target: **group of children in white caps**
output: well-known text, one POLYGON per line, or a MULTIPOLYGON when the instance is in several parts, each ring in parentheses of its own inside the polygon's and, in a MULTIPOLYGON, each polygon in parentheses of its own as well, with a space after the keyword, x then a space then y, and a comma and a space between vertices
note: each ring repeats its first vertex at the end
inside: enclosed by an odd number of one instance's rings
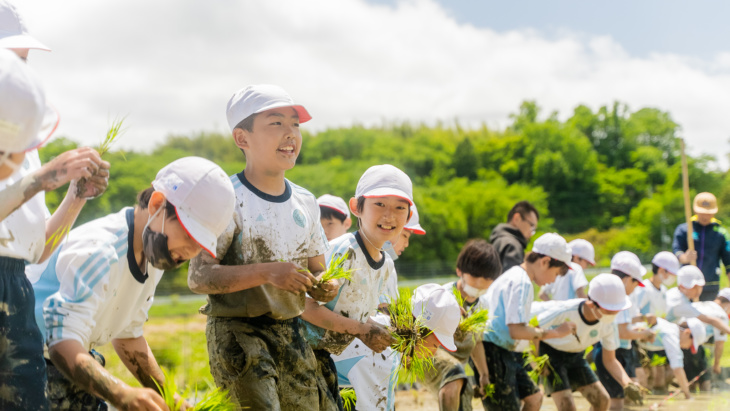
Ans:
MULTIPOLYGON (((7 410, 104 410, 108 403, 119 409, 167 410, 158 388, 165 378, 142 332, 162 273, 190 260, 188 283, 191 291, 209 296, 201 313, 207 316, 206 333, 211 372, 217 386, 224 388, 241 408, 260 410, 343 410, 340 388, 353 387, 359 410, 393 410, 399 354, 393 350, 388 307, 399 294, 394 261, 407 247, 412 234, 423 235, 409 177, 393 165, 376 165, 364 171, 349 201, 330 195, 316 196, 285 178, 285 172, 294 167, 303 143, 299 127, 312 116, 277 85, 251 85, 235 92, 225 108, 233 142, 245 155, 245 170, 229 177, 216 164, 198 157, 181 158, 160 169, 150 188, 142 188, 135 205, 74 228, 62 242, 48 250, 42 192, 86 177, 94 187, 75 196, 85 201, 105 192, 110 165, 93 156, 78 175, 70 175, 71 165, 63 163, 51 172, 25 157, 37 158, 40 132, 47 109, 42 85, 18 53, 0 48, 0 193, 4 205, 0 210, 0 271, 3 304, 0 314, 0 408, 7 410), (109 373, 95 347, 110 343, 143 388, 130 387, 109 373), (352 273, 351 279, 322 281, 321 276, 330 262, 339 258, 352 273), (353 214, 358 228, 349 233, 353 214)), ((621 409, 625 397, 641 401, 645 385, 663 391, 673 379, 689 399, 691 382, 708 389, 707 359, 702 344, 714 338, 714 372, 718 372, 730 311, 730 289, 722 289, 714 302, 693 302, 702 290, 704 275, 694 266, 680 267, 675 255, 664 251, 654 256, 650 279, 636 254, 623 250, 612 257, 610 271, 587 282, 583 269, 596 263, 592 244, 584 240, 567 241, 556 233, 539 236, 521 264, 503 272, 497 252, 486 240, 472 239, 464 245, 456 261, 456 282, 417 286, 412 297, 413 315, 427 331, 421 352, 432 361, 421 382, 434 393, 442 410, 469 410, 476 395, 488 410, 536 410, 549 395, 561 410, 574 409, 572 391, 579 391, 596 410, 621 409), (461 317, 481 307, 490 310, 485 332, 477 337, 456 331, 461 317), (528 375, 525 351, 549 358, 539 387, 528 375), (595 373, 585 355, 591 346, 595 373), (540 301, 534 301, 535 284, 541 287, 540 301), (639 363, 639 351, 650 361, 639 363)), ((16 38, 28 39, 21 23, 16 38)), ((176 394, 183 410, 191 405, 176 394)))

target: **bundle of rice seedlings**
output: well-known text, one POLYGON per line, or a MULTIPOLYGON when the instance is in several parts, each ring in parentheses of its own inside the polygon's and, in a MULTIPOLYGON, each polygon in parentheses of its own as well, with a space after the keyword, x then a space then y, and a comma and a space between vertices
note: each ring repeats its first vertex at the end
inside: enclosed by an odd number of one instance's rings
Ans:
MULTIPOLYGON (((474 338, 486 331, 487 321, 489 317, 488 314, 489 313, 488 309, 476 309, 476 305, 468 311, 466 316, 461 318, 458 328, 459 331, 465 334, 472 333, 472 337, 474 338)), ((464 306, 464 298, 458 290, 454 290, 454 294, 461 308, 464 306)))
POLYGON ((351 253, 349 249, 348 252, 342 254, 336 258, 332 258, 328 266, 318 282, 313 286, 316 287, 331 280, 337 280, 341 279, 350 280, 355 269, 346 269, 343 267, 345 262, 351 257, 351 253))
MULTIPOLYGON (((194 411, 234 411, 238 409, 228 395, 228 390, 223 390, 217 388, 210 391, 198 401, 196 403, 191 410, 194 411)), ((178 387, 175 381, 174 375, 161 368, 165 377, 165 383, 161 386, 155 382, 166 404, 171 411, 177 411, 181 409, 181 403, 175 401, 174 395, 178 392, 178 387)), ((190 391, 188 390, 180 394, 183 397, 189 397, 190 391)), ((198 392, 196 387, 194 398, 197 401, 198 392)))
POLYGON ((392 337, 395 341, 391 347, 395 351, 400 354, 400 363, 392 377, 405 382, 411 382, 417 379, 423 379, 426 371, 434 366, 430 353, 424 346, 424 340, 432 331, 424 327, 418 317, 420 313, 413 312, 413 305, 411 300, 412 294, 411 290, 404 288, 400 288, 398 297, 389 306, 391 324, 390 329, 392 337))
POLYGON ((342 399, 345 411, 353 411, 356 401, 356 394, 353 388, 344 388, 340 390, 340 395, 342 399))
POLYGON ((649 365, 651 367, 656 367, 663 366, 667 364, 667 358, 663 356, 660 356, 656 354, 654 354, 651 358, 649 365))
POLYGON ((556 384, 561 384, 562 380, 550 363, 548 355, 536 356, 533 350, 528 350, 523 353, 525 367, 526 366, 531 365, 533 369, 527 373, 537 385, 539 378, 547 366, 550 371, 550 376, 556 384))
POLYGON ((495 384, 493 383, 490 384, 484 387, 484 397, 482 398, 489 398, 493 396, 495 392, 495 384))

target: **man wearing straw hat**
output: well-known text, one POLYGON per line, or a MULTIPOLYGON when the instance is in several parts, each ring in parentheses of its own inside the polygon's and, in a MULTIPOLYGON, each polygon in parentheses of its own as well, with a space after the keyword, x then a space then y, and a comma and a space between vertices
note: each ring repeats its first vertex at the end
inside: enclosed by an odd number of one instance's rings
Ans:
POLYGON ((694 244, 694 250, 689 250, 687 235, 687 223, 680 224, 674 232, 673 249, 681 264, 693 264, 700 268, 704 276, 706 284, 699 298, 700 301, 713 301, 719 290, 720 262, 727 267, 730 263, 730 235, 720 221, 713 217, 718 211, 717 198, 710 192, 701 192, 694 197, 693 210, 695 214, 692 218, 692 224, 694 244))

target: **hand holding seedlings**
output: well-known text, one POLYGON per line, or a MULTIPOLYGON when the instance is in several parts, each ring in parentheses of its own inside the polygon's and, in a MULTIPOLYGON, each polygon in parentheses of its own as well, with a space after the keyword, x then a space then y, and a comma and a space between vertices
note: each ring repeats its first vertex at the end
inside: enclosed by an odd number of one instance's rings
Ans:
POLYGON ((381 352, 391 345, 395 341, 388 329, 376 323, 371 323, 370 322, 362 324, 362 331, 356 336, 359 338, 371 349, 376 352, 381 352))
POLYGON ((332 279, 323 283, 321 279, 325 273, 321 273, 316 279, 316 282, 311 289, 308 290, 309 295, 314 299, 320 302, 326 303, 333 300, 337 295, 341 284, 338 279, 332 279))
POLYGON ((317 278, 313 286, 309 291, 311 297, 318 301, 325 302, 329 302, 335 298, 341 285, 340 280, 351 280, 354 269, 346 269, 344 264, 352 258, 352 253, 349 251, 338 256, 333 256, 330 261, 329 265, 325 269, 317 278))
POLYGON ((558 333, 558 337, 557 335, 556 338, 561 338, 570 334, 574 334, 575 335, 577 329, 576 324, 570 321, 567 321, 562 324, 553 330, 558 333))
POLYGON ((36 174, 37 176, 36 181, 42 191, 52 191, 66 184, 73 180, 78 180, 82 178, 90 178, 102 167, 107 170, 111 167, 108 162, 102 160, 98 152, 90 147, 83 147, 62 153, 58 156, 41 167, 36 174))
POLYGON ((71 184, 68 192, 77 197, 83 199, 92 199, 101 196, 106 190, 108 186, 110 172, 109 171, 109 163, 105 161, 102 161, 97 172, 90 177, 85 179, 85 183, 83 187, 78 186, 79 180, 72 180, 71 184))
POLYGON ((311 289, 317 279, 307 270, 295 263, 287 262, 273 262, 266 276, 266 282, 276 287, 290 292, 296 294, 306 292, 311 289))

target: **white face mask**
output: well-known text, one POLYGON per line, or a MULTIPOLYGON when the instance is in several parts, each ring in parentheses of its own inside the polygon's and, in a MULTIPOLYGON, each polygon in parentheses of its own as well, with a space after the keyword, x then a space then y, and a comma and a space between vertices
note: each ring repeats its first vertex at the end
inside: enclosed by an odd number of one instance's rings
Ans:
POLYGON ((599 320, 600 322, 605 323, 613 323, 617 314, 605 315, 607 314, 602 314, 602 316, 599 320))
POLYGON ((462 284, 464 292, 471 298, 478 298, 486 293, 488 291, 485 289, 481 289, 474 287, 471 286, 462 280, 462 284))
POLYGON ((676 281, 676 276, 674 275, 669 274, 662 280, 662 284, 663 284, 668 287, 670 287, 674 285, 676 281))

